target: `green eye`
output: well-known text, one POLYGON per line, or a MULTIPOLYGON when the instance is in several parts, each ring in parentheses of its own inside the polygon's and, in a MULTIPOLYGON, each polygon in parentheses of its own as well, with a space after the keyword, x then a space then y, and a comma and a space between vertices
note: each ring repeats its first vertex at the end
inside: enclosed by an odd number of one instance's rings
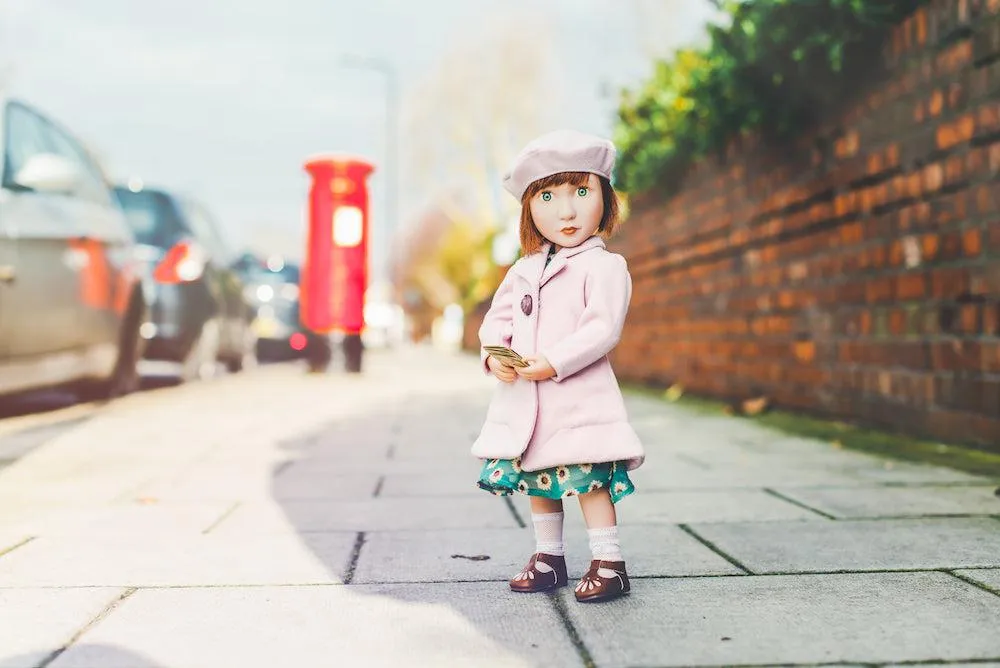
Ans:
POLYGON ((550 192, 546 191, 541 194, 541 199, 546 202, 551 201, 552 197, 552 195, 550 192))
POLYGON ((590 188, 586 187, 579 187, 577 193, 580 197, 585 197, 588 193, 590 188))

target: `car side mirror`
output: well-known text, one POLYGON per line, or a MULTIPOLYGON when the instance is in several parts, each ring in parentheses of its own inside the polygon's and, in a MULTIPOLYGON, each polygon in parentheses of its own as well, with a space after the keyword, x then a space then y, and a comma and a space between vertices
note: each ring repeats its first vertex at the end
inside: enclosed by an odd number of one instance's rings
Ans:
POLYGON ((14 183, 37 192, 56 193, 69 193, 75 191, 81 181, 81 173, 77 166, 69 160, 61 156, 49 153, 39 153, 30 157, 19 171, 14 175, 14 183))

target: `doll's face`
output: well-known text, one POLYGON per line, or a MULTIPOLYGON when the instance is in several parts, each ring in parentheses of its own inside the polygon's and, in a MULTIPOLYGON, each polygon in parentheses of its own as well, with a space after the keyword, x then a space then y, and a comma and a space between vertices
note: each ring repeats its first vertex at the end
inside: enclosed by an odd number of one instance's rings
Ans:
POLYGON ((550 187, 535 194, 529 201, 531 216, 538 230, 545 239, 560 247, 575 247, 595 234, 600 224, 604 207, 603 197, 599 177, 590 173, 587 185, 578 187, 570 183, 550 187))

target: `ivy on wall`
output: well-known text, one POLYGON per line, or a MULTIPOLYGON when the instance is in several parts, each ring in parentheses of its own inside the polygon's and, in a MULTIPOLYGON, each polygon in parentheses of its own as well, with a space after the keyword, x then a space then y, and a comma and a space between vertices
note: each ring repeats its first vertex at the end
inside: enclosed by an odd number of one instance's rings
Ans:
POLYGON ((767 139, 784 139, 807 127, 823 109, 849 95, 857 74, 869 69, 886 31, 913 11, 923 0, 743 0, 724 3, 729 21, 710 27, 707 48, 680 50, 669 60, 656 62, 653 75, 639 89, 623 93, 615 135, 619 153, 615 186, 627 192, 672 191, 691 162, 723 149, 732 139, 752 131, 767 139))

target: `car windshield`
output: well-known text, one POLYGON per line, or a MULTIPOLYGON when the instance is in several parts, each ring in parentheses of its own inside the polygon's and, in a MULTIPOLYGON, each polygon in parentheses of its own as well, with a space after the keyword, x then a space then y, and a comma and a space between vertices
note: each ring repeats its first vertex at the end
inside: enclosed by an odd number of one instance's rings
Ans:
POLYGON ((127 220, 138 242, 163 248, 171 246, 184 232, 171 200, 164 194, 152 191, 142 191, 136 192, 123 188, 115 188, 116 193, 127 220))

